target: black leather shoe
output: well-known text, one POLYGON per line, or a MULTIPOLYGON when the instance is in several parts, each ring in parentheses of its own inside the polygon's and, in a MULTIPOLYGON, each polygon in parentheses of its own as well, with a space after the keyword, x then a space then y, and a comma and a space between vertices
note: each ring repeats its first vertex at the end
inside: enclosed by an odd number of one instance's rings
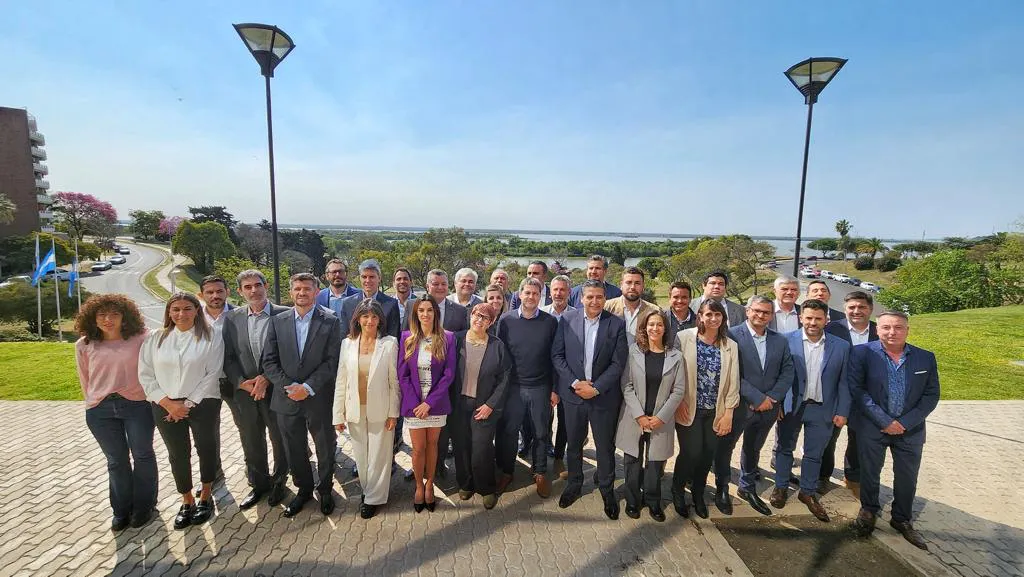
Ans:
POLYGON ((421 503, 414 502, 413 504, 415 513, 419 513, 423 511, 425 507, 425 503, 419 502, 421 503))
POLYGON ((201 500, 197 502, 196 506, 191 518, 191 524, 196 525, 201 525, 210 519, 214 513, 214 503, 212 498, 207 500, 201 500))
POLYGON ((130 523, 130 517, 113 517, 111 524, 111 532, 119 532, 129 527, 130 523))
POLYGON ((284 517, 290 518, 295 516, 300 512, 307 502, 312 499, 312 494, 303 494, 301 493, 296 495, 286 507, 283 513, 284 517))
POLYGON ((639 508, 634 507, 630 505, 626 505, 625 512, 627 516, 633 519, 639 519, 641 515, 639 508))
POLYGON ((559 499, 558 506, 564 509, 569 507, 580 498, 580 494, 576 493, 563 492, 559 499))
POLYGON ((257 505, 264 495, 254 489, 239 503, 239 510, 247 510, 257 505))
POLYGON ((332 493, 320 493, 320 505, 319 507, 322 514, 326 516, 330 515, 334 511, 335 507, 335 504, 332 493))
POLYGON ((755 493, 746 491, 741 489, 737 491, 737 496, 745 501, 756 511, 766 516, 771 516, 771 511, 767 504, 755 493))
POLYGON ((194 504, 182 504, 178 512, 175 517, 173 525, 174 529, 181 530, 191 525, 192 516, 196 508, 194 504))
POLYGON ((430 512, 434 512, 436 508, 436 501, 437 500, 429 502, 425 502, 424 505, 427 511, 430 512))
POLYGON ((659 522, 663 522, 667 519, 664 512, 660 505, 658 506, 649 506, 648 509, 650 516, 654 521, 659 522))
POLYGON ((151 508, 148 510, 138 514, 133 513, 131 517, 130 524, 132 528, 140 528, 146 525, 154 518, 155 510, 151 508))
POLYGON ((928 551, 928 547, 921 534, 913 528, 911 522, 907 521, 898 521, 890 520, 890 526, 901 533, 907 541, 916 547, 925 551, 928 551))
POLYGON ((685 496, 682 492, 677 494, 673 494, 673 505, 676 512, 681 518, 689 518, 689 508, 685 500, 685 496))
POLYGON ((693 507, 695 512, 700 518, 705 519, 709 519, 709 512, 706 503, 705 503, 703 494, 699 495, 695 493, 693 495, 693 507))
POLYGON ((729 496, 728 487, 721 487, 716 490, 715 499, 715 505, 725 515, 733 515, 733 508, 730 495, 729 496))
POLYGON ((272 487, 268 494, 268 505, 275 507, 282 503, 287 493, 284 483, 275 483, 272 487))
POLYGON ((873 513, 865 509, 861 509, 858 514, 857 519, 852 523, 852 527, 858 537, 869 537, 872 533, 875 527, 876 517, 873 513))
POLYGON ((370 505, 363 503, 360 508, 360 517, 363 519, 370 519, 375 515, 377 507, 376 505, 370 505))
POLYGON ((604 512, 607 517, 611 520, 618 520, 619 516, 620 509, 618 503, 614 501, 606 501, 604 508, 604 512))

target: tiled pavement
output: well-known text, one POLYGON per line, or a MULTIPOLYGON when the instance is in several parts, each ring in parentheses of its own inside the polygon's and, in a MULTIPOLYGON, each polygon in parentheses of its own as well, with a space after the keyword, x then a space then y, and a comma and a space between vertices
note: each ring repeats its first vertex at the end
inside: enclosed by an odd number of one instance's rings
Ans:
MULTIPOLYGON (((129 529, 114 537, 110 532, 103 457, 85 426, 82 404, 57 402, 0 402, 0 508, 0 577, 10 575, 389 575, 546 575, 747 575, 751 574, 709 521, 682 521, 668 508, 669 521, 655 524, 645 513, 640 520, 609 521, 603 516, 599 494, 594 490, 567 511, 557 508, 558 482, 553 497, 542 501, 526 483, 525 466, 493 512, 484 510, 479 501, 441 500, 436 512, 415 514, 411 507, 411 485, 394 476, 390 504, 369 522, 358 518, 359 486, 348 474, 349 460, 339 462, 336 512, 325 520, 312 506, 291 521, 265 505, 244 513, 238 510, 234 500, 245 493, 241 450, 228 412, 224 413, 223 459, 228 481, 216 489, 218 516, 205 526, 176 532, 170 526, 177 504, 162 442, 155 442, 161 470, 160 518, 141 530, 129 529)), ((1012 475, 1019 474, 1024 436, 1024 402, 985 403, 943 402, 931 418, 919 488, 917 525, 932 546, 932 554, 918 553, 882 522, 876 536, 926 574, 1021 575, 1024 564, 1024 509, 1012 475)), ((850 516, 858 506, 846 490, 837 488, 824 497, 827 509, 850 516)), ((783 514, 806 514, 804 507, 793 499, 783 514)), ((736 504, 736 515, 757 515, 746 506, 736 504)), ((407 466, 409 457, 401 455, 398 462, 407 466)))

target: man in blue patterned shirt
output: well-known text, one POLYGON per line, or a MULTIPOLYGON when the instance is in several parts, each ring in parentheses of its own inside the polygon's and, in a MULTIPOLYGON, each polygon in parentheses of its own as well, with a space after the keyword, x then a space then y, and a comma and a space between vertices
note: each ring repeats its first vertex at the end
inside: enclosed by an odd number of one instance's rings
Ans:
POLYGON ((907 541, 927 551, 927 544, 911 522, 913 505, 925 438, 925 419, 937 406, 940 391, 935 354, 906 343, 910 325, 907 315, 901 312, 886 311, 878 315, 877 326, 879 340, 856 346, 851 359, 851 390, 854 402, 858 408, 853 425, 857 430, 858 450, 861 465, 860 512, 853 528, 862 536, 870 535, 881 507, 879 500, 880 474, 884 464, 886 449, 892 453, 894 478, 892 511, 890 525, 902 534, 907 541))

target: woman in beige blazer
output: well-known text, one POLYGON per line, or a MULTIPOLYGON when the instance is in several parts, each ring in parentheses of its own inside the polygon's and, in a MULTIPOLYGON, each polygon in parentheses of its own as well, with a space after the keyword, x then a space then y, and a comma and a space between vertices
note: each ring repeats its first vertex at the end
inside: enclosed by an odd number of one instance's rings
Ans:
POLYGON ((337 376, 333 413, 333 422, 338 432, 348 430, 352 443, 353 457, 360 473, 359 480, 364 495, 359 515, 366 520, 373 517, 378 506, 386 503, 389 495, 394 429, 399 414, 400 398, 397 370, 397 339, 384 335, 386 321, 380 304, 375 299, 364 299, 354 310, 348 336, 342 343, 337 376))
POLYGON ((683 492, 686 482, 690 483, 694 511, 702 518, 709 517, 704 494, 719 437, 729 434, 732 428, 733 410, 740 403, 738 347, 728 336, 728 328, 725 322, 725 309, 718 301, 704 300, 697 311, 697 327, 680 331, 678 342, 686 367, 686 393, 675 413, 676 427, 679 449, 673 476, 673 500, 676 511, 683 517, 689 516, 683 492))

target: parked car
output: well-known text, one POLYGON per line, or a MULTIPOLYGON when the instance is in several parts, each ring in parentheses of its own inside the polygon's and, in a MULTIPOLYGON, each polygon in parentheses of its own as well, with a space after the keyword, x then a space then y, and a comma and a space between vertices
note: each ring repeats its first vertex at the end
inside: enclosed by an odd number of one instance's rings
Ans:
POLYGON ((124 256, 118 255, 114 255, 108 260, 112 264, 125 264, 127 260, 124 256))
POLYGON ((854 277, 849 277, 845 282, 856 287, 859 287, 862 281, 858 278, 854 277))
POLYGON ((111 270, 112 266, 111 262, 107 261, 96 261, 91 267, 91 271, 102 271, 111 270))
POLYGON ((820 277, 829 279, 833 279, 835 274, 830 271, 821 268, 820 273, 820 277))
POLYGON ((882 288, 873 283, 865 281, 859 284, 860 288, 870 291, 875 292, 879 292, 882 288))
POLYGON ((127 255, 131 253, 130 249, 127 247, 120 247, 115 250, 120 254, 123 255, 127 255))
POLYGON ((71 277, 71 271, 60 269, 58 269, 55 271, 47 274, 44 280, 49 281, 54 279, 54 277, 63 282, 69 281, 71 277))
POLYGON ((805 278, 817 278, 817 274, 816 274, 814 269, 805 268, 800 270, 800 275, 805 278))
POLYGON ((16 276, 9 277, 2 282, 0 282, 0 288, 12 285, 18 283, 31 284, 32 280, 32 277, 28 275, 18 275, 16 276))
POLYGON ((845 283, 851 278, 847 275, 842 273, 837 273, 839 274, 833 274, 831 278, 836 281, 845 283))

